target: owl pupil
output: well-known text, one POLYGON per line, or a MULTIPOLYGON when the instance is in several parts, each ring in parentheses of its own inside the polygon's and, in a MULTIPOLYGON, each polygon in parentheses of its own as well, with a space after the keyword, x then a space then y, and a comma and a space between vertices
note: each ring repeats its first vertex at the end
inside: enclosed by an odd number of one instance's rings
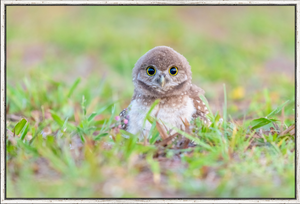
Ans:
POLYGON ((155 73, 155 72, 154 68, 148 68, 147 72, 148 72, 149 75, 154 75, 155 73))
POLYGON ((175 75, 177 73, 177 69, 173 67, 173 68, 170 69, 170 73, 173 75, 175 75))

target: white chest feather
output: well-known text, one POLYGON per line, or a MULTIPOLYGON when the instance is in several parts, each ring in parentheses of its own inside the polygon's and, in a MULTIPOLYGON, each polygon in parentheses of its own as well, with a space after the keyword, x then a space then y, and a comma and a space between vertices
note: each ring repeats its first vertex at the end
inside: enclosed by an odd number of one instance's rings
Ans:
MULTIPOLYGON (((184 103, 176 107, 170 106, 165 105, 160 107, 157 117, 159 119, 165 123, 167 127, 175 127, 180 128, 184 127, 181 118, 184 120, 186 118, 189 122, 192 118, 192 116, 196 111, 193 102, 191 98, 187 97, 184 103)), ((144 128, 143 129, 144 120, 145 122, 145 117, 150 108, 150 107, 134 100, 130 103, 131 108, 129 112, 129 119, 130 121, 128 126, 127 131, 134 134, 143 133, 143 135, 147 135, 152 125, 146 120, 144 128)), ((157 105, 151 113, 151 116, 153 116, 157 113, 158 107, 157 105)), ((170 131, 171 134, 175 132, 170 131)))

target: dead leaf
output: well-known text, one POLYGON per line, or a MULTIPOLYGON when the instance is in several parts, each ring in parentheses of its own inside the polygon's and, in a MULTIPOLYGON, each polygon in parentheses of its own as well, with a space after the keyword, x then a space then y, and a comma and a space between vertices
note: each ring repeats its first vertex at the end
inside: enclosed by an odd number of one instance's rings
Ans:
POLYGON ((51 128, 47 126, 47 127, 44 128, 42 132, 43 137, 44 137, 51 134, 52 132, 51 128))
POLYGON ((26 137, 26 140, 29 141, 34 137, 30 134, 29 133, 26 137))
POLYGON ((49 109, 47 109, 44 114, 45 119, 52 119, 51 113, 49 109))
POLYGON ((37 124, 42 120, 42 113, 41 112, 37 110, 33 110, 31 113, 31 115, 34 120, 37 124))
POLYGON ((188 138, 184 138, 184 143, 183 141, 182 149, 185 149, 189 147, 190 140, 188 138))
POLYGON ((272 127, 270 127, 270 132, 272 135, 277 134, 279 133, 272 127))

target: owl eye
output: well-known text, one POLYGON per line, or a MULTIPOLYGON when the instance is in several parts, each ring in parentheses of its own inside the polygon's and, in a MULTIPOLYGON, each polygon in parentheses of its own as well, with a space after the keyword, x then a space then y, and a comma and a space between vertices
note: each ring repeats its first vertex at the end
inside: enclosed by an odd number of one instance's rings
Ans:
POLYGON ((155 75, 156 71, 156 69, 154 67, 150 66, 146 68, 148 69, 146 70, 148 75, 151 76, 155 75))
POLYGON ((173 76, 177 75, 178 71, 178 68, 174 66, 169 69, 169 73, 173 76))

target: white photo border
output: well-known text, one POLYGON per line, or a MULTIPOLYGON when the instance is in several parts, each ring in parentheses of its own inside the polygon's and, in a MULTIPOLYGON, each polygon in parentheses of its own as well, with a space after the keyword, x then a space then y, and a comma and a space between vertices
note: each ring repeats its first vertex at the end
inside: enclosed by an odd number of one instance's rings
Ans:
POLYGON ((210 0, 202 1, 193 0, 181 1, 139 1, 135 0, 127 1, 99 1, 95 0, 91 1, 38 1, 34 0, 30 1, 17 0, 13 1, 1 0, 1 67, 0 74, 1 90, 0 94, 1 102, 0 100, 1 108, 1 121, 0 125, 1 129, 1 179, 1 203, 80 203, 139 203, 143 202, 148 203, 198 203, 208 203, 206 202, 215 203, 300 203, 299 186, 299 172, 300 168, 299 163, 297 160, 299 156, 299 152, 298 148, 300 144, 300 140, 296 137, 299 135, 298 113, 298 109, 300 105, 299 100, 299 75, 298 77, 299 67, 298 63, 300 60, 299 49, 300 44, 299 37, 300 32, 298 33, 300 25, 299 21, 300 17, 300 1, 221 1, 208 1, 210 0), (113 199, 74 199, 70 198, 60 199, 46 199, 40 198, 34 199, 28 198, 30 199, 6 199, 6 174, 5 170, 6 160, 5 148, 6 140, 6 112, 5 108, 6 98, 6 36, 6 6, 9 5, 50 5, 48 6, 55 5, 192 5, 241 5, 245 6, 250 5, 267 5, 272 6, 289 5, 295 5, 295 69, 296 101, 295 106, 296 128, 296 135, 295 140, 296 144, 295 153, 296 170, 295 174, 296 188, 295 199, 262 199, 264 198, 256 199, 224 199, 220 198, 204 199, 167 199, 163 198, 159 199, 113 199))

